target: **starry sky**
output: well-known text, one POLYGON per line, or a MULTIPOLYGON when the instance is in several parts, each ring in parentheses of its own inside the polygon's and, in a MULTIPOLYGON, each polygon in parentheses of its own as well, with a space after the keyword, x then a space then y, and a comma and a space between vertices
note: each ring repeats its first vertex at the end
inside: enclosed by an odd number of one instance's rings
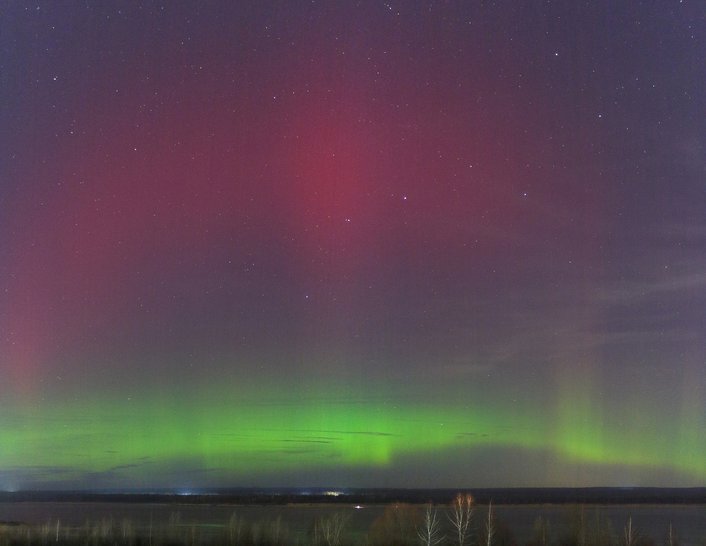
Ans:
POLYGON ((0 6, 0 489, 115 488, 254 486, 422 487, 704 485, 706 470, 706 13, 697 1, 584 2, 258 1, 233 2, 2 2, 0 6))

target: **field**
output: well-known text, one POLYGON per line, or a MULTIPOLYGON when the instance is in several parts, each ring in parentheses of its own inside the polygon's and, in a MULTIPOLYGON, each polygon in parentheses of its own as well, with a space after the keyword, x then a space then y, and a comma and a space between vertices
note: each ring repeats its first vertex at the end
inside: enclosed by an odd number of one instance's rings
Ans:
MULTIPOLYGON (((0 503, 0 546, 19 545, 146 545, 151 546, 226 545, 230 546, 307 545, 338 545, 403 546, 417 544, 459 544, 459 539, 453 525, 451 507, 401 504, 363 506, 345 505, 221 505, 97 503, 0 503), (424 540, 426 508, 437 515, 435 541, 424 540)), ((696 546, 706 544, 706 508, 702 505, 607 505, 603 506, 533 505, 502 505, 492 508, 490 522, 491 534, 488 542, 488 505, 474 507, 465 544, 499 546, 696 546)))

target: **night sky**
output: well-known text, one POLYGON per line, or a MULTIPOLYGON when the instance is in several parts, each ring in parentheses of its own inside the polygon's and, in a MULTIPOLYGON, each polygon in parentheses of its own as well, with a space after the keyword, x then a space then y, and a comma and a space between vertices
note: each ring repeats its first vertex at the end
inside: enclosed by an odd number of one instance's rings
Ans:
POLYGON ((245 486, 427 487, 705 485, 706 471, 706 16, 701 1, 493 2, 259 1, 234 2, 1 2, 0 7, 0 490, 51 488, 119 488, 245 486))

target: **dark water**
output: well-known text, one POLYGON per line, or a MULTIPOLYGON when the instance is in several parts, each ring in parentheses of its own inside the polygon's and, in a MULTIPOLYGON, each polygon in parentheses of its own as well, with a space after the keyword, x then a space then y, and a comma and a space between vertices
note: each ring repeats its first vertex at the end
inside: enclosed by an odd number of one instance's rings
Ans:
MULTIPOLYGON (((105 519, 118 523, 128 519, 143 531, 151 527, 157 531, 161 526, 180 525, 203 533, 212 532, 224 526, 233 513, 251 523, 272 521, 279 517, 292 536, 305 538, 315 518, 329 516, 341 511, 348 516, 347 535, 360 538, 364 537, 374 520, 384 513, 385 505, 368 505, 357 508, 353 505, 243 505, 91 503, 48 502, 0 502, 0 521, 11 521, 38 524, 60 521, 63 526, 80 526, 88 522, 95 523, 105 519)), ((589 505, 581 507, 566 505, 499 505, 493 508, 498 522, 513 533, 519 544, 523 544, 531 538, 534 523, 540 516, 549 522, 549 539, 558 538, 569 529, 571 522, 582 516, 589 528, 599 520, 603 529, 608 524, 619 538, 629 517, 640 536, 652 538, 657 545, 663 545, 670 522, 682 546, 699 546, 706 543, 706 505, 589 505)), ((475 524, 481 526, 486 506, 476 508, 475 524)))

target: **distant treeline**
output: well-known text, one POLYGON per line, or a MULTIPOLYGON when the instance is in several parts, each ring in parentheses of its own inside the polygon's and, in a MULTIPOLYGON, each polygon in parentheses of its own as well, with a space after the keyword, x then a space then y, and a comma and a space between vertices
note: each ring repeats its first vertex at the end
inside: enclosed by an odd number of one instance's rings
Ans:
MULTIPOLYGON (((458 489, 362 489, 326 490, 318 488, 313 490, 297 489, 221 489, 195 492, 187 495, 182 493, 138 491, 121 492, 75 491, 34 491, 0 492, 0 502, 89 502, 222 504, 277 505, 304 503, 331 504, 378 504, 399 503, 422 504, 448 504, 456 495, 458 489)), ((497 504, 706 504, 706 488, 621 488, 599 487, 595 488, 501 488, 473 489, 475 501, 482 504, 492 501, 497 504)))

